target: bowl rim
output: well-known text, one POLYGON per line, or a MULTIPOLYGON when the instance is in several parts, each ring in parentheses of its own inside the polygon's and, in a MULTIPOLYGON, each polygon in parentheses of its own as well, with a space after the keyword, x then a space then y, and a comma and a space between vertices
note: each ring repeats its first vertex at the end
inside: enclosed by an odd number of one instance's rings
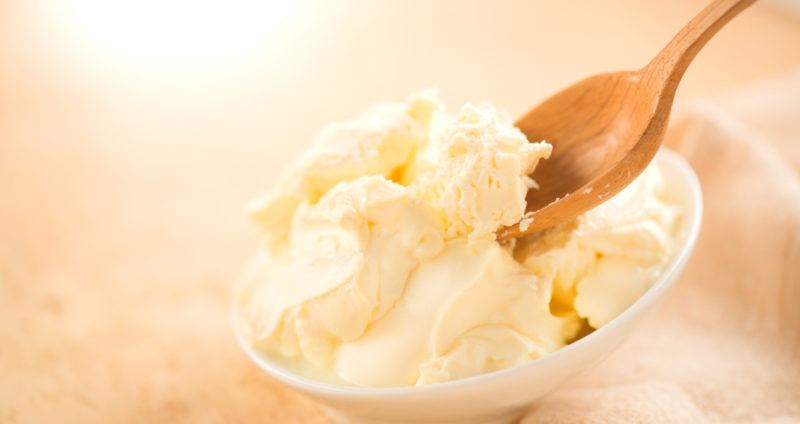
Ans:
POLYGON ((654 160, 664 160, 681 174, 688 183, 687 189, 690 200, 688 206, 693 207, 692 211, 685 215, 694 217, 687 228, 682 245, 655 283, 632 304, 609 322, 582 338, 542 357, 517 365, 486 373, 460 379, 419 386, 373 387, 349 386, 320 381, 289 371, 250 346, 236 324, 235 308, 231 308, 231 322, 236 340, 242 350, 261 369, 274 378, 300 391, 353 398, 401 397, 415 395, 440 393, 502 379, 517 373, 539 367, 547 367, 552 362, 557 361, 562 357, 583 349, 597 338, 611 332, 662 297, 677 279, 676 273, 681 270, 691 256, 699 234, 703 215, 703 200, 701 186, 697 176, 690 164, 679 154, 665 147, 661 147, 654 160))

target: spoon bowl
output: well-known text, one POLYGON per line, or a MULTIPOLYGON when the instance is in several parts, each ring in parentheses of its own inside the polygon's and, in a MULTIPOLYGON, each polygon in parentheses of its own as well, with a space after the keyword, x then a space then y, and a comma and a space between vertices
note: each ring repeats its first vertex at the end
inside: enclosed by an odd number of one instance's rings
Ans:
POLYGON ((659 147, 666 119, 652 120, 658 106, 658 88, 648 84, 644 71, 601 74, 585 79, 553 96, 518 121, 517 125, 530 140, 546 139, 554 145, 554 152, 550 159, 540 162, 533 175, 540 188, 528 191, 527 210, 535 212, 533 226, 541 230, 562 222, 563 218, 556 214, 568 207, 575 211, 589 210, 622 189, 646 167, 659 147))

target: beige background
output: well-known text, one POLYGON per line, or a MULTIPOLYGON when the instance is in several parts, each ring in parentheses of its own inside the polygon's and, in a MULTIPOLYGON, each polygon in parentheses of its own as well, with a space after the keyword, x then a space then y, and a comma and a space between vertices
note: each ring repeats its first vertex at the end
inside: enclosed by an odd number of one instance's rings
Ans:
MULTIPOLYGON (((401 99, 414 90, 436 83, 452 107, 468 100, 491 100, 516 116, 557 88, 594 72, 642 66, 704 4, 698 1, 583 1, 299 2, 280 9, 279 19, 263 19, 273 27, 244 49, 241 39, 208 55, 165 49, 153 56, 148 45, 120 38, 115 25, 99 25, 67 0, 0 0, 0 422, 325 422, 315 406, 263 377, 237 349, 227 325, 228 288, 257 242, 256 231, 243 216, 244 203, 267 189, 284 164, 295 157, 324 122, 351 116, 376 100, 401 99)), ((761 2, 729 25, 711 42, 689 70, 675 104, 679 111, 694 99, 725 92, 734 86, 800 68, 800 17, 761 2)), ((144 20, 138 27, 147 34, 152 24, 144 20)))

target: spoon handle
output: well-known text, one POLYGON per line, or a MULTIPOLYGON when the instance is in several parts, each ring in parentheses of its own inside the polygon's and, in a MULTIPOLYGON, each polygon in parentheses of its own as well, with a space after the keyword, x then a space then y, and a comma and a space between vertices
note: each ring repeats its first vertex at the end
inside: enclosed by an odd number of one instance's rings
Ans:
POLYGON ((744 9, 753 4, 756 0, 714 0, 682 29, 670 42, 644 69, 646 73, 655 73, 659 79, 665 83, 665 93, 674 93, 681 78, 691 62, 697 54, 713 35, 717 33, 723 26, 744 9))

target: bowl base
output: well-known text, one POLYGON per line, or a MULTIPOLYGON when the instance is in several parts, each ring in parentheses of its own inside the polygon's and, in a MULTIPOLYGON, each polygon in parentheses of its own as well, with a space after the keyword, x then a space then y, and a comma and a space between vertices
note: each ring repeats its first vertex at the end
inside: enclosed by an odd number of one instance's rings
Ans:
MULTIPOLYGON (((435 418, 425 419, 417 419, 413 422, 423 424, 506 424, 518 422, 527 409, 526 407, 521 409, 516 409, 497 415, 469 417, 455 417, 451 419, 439 419, 435 418)), ((335 424, 408 424, 408 420, 381 419, 344 413, 335 409, 322 407, 324 412, 335 424)))

